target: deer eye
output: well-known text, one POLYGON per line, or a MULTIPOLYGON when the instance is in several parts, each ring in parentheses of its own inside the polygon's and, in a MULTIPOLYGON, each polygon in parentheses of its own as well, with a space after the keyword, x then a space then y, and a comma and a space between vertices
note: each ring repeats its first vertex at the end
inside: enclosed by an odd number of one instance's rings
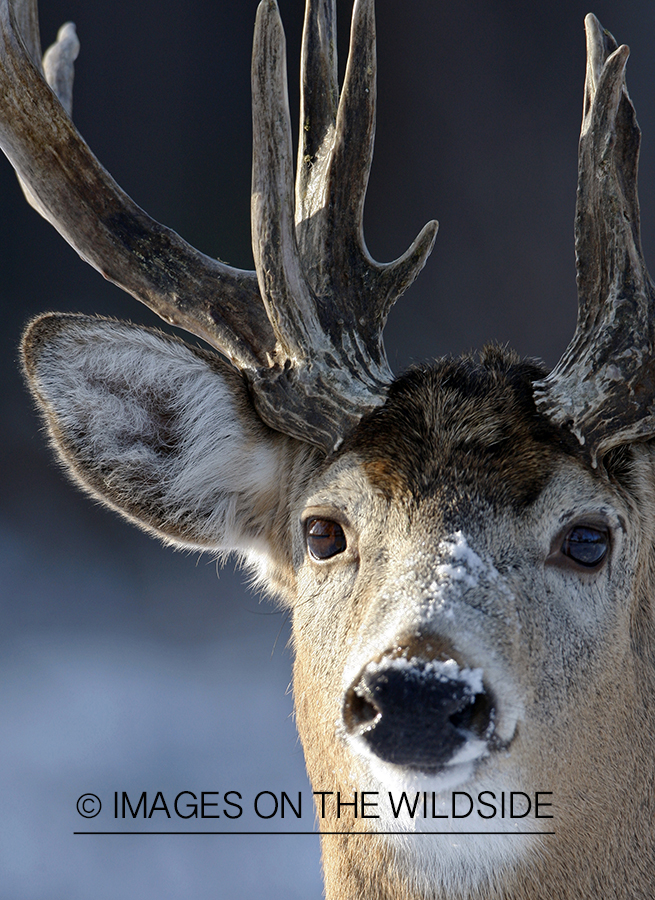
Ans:
POLYGON ((609 547, 609 535, 607 531, 584 525, 579 525, 572 528, 566 535, 562 545, 561 552, 579 565, 589 568, 597 567, 606 557, 609 547))
POLYGON ((328 519, 313 518, 308 521, 306 536, 307 546, 312 557, 317 560, 325 560, 341 553, 346 549, 346 539, 342 526, 336 522, 328 519))

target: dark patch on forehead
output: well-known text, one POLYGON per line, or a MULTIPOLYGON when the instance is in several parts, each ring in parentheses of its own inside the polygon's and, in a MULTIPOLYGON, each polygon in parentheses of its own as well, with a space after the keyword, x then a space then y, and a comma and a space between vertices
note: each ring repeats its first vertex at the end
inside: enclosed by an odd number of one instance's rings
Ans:
POLYGON ((541 366, 500 348, 486 348, 478 358, 444 359, 432 365, 413 369, 392 383, 386 403, 364 418, 346 443, 342 452, 353 451, 362 455, 368 478, 390 496, 407 495, 418 501, 439 496, 442 506, 459 503, 461 499, 482 500, 492 506, 524 507, 535 500, 551 476, 556 460, 563 455, 583 459, 578 443, 570 433, 555 426, 535 410, 531 383, 547 374, 541 366))

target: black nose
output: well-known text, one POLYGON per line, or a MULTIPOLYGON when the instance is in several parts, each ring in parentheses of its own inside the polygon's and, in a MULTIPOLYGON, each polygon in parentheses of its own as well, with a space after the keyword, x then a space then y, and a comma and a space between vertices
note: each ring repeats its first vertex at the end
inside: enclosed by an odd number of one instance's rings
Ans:
POLYGON ((381 662, 368 665, 347 693, 344 706, 344 721, 349 734, 360 736, 377 756, 384 761, 434 774, 447 764, 468 739, 489 737, 493 715, 493 705, 479 678, 470 670, 461 670, 452 659, 445 662, 384 658, 381 662))

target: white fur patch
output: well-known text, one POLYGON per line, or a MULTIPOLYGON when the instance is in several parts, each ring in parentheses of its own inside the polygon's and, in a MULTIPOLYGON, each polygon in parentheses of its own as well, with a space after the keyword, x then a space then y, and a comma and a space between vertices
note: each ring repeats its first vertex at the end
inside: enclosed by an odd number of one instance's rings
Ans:
MULTIPOLYGON (((447 895, 484 889, 498 880, 543 839, 528 832, 539 832, 543 826, 532 819, 482 818, 475 807, 469 817, 452 818, 453 793, 459 790, 459 813, 465 813, 469 806, 465 793, 475 798, 481 787, 465 777, 456 786, 454 780, 447 784, 442 778, 405 778, 384 781, 384 790, 394 796, 395 812, 399 811, 399 801, 404 790, 411 801, 409 809, 413 809, 417 791, 420 795, 412 817, 405 803, 397 818, 390 803, 380 803, 381 818, 377 824, 379 831, 394 832, 385 837, 397 851, 399 863, 411 879, 431 897, 438 887, 447 895)), ((491 779, 486 779, 483 787, 500 799, 502 787, 491 779)))

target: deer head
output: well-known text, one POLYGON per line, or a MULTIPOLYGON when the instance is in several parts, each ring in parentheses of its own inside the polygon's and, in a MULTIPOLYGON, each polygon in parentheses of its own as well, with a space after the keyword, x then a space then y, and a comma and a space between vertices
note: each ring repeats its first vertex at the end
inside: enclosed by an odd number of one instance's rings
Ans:
POLYGON ((655 494, 651 311, 653 288, 641 256, 636 180, 639 133, 623 78, 627 54, 591 15, 586 19, 588 55, 576 228, 580 315, 575 337, 554 372, 493 347, 476 357, 440 361, 393 379, 380 337, 389 308, 416 277, 433 245, 437 223, 428 224, 404 256, 384 266, 370 259, 362 234, 362 214, 373 144, 375 109, 375 44, 372 0, 355 0, 346 80, 338 92, 332 1, 307 0, 303 45, 302 125, 294 192, 282 27, 274 0, 264 0, 258 9, 253 60, 253 246, 257 272, 239 271, 202 255, 135 206, 94 158, 70 120, 75 31, 67 24, 41 64, 35 5, 27 0, 2 0, 0 143, 19 175, 28 200, 97 270, 158 313, 208 343, 206 352, 152 330, 106 319, 49 314, 30 324, 23 342, 25 372, 58 454, 80 486, 142 527, 172 544, 239 556, 292 611, 296 715, 322 825, 327 898, 573 898, 650 896, 655 886, 654 662, 655 494), (500 806, 512 791, 530 799, 533 816, 501 819, 500 806), (475 827, 449 812, 458 789, 476 798, 475 827))

